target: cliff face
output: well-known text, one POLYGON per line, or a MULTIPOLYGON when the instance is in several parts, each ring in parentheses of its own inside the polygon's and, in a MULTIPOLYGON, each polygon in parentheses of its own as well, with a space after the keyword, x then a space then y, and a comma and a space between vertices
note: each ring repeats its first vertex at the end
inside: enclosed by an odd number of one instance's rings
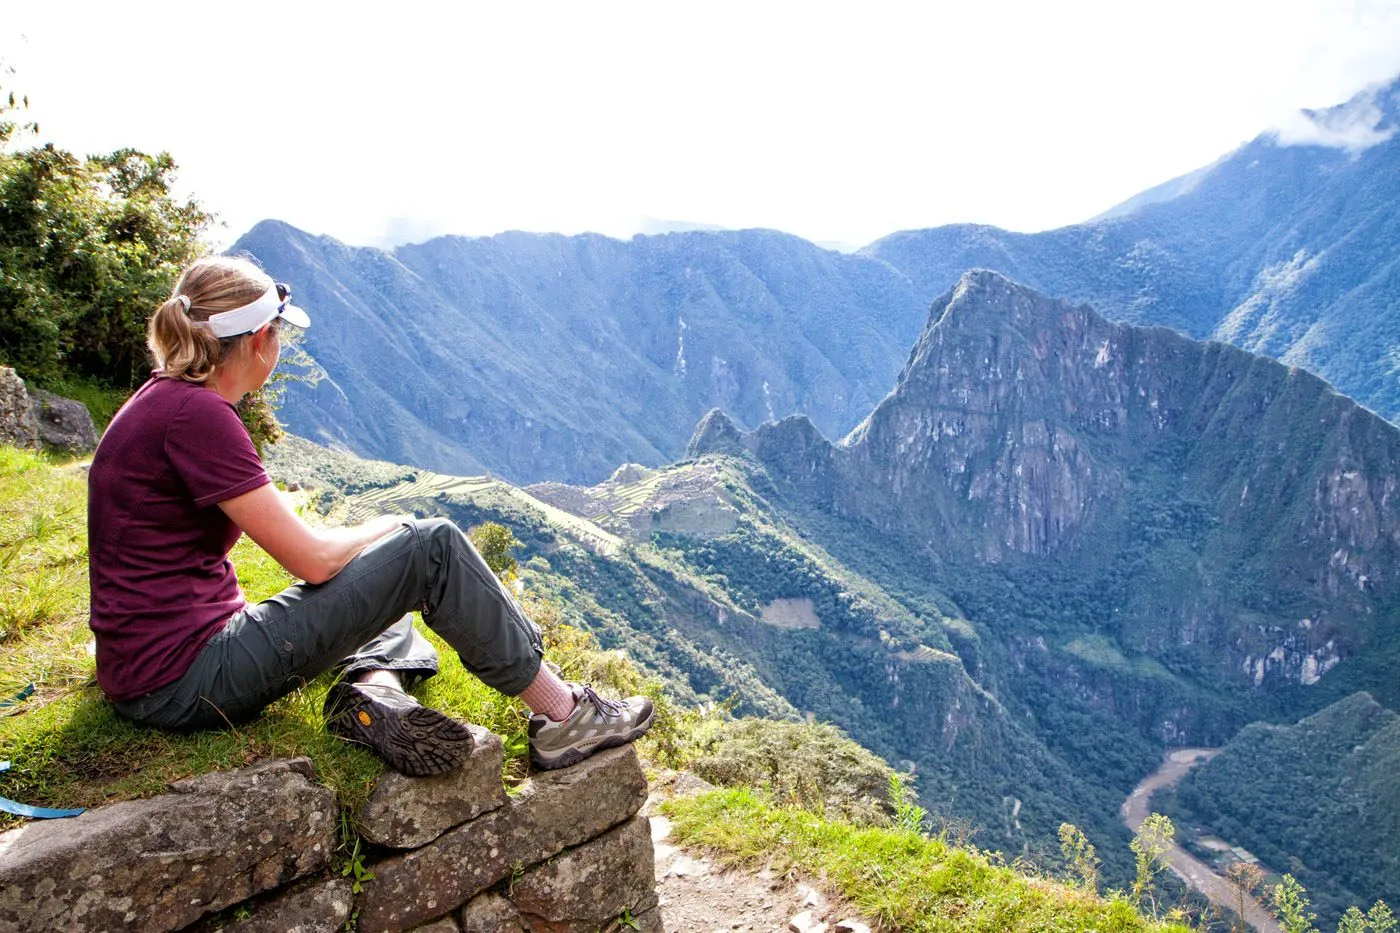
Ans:
POLYGON ((1055 553, 1077 542, 1083 529, 1112 509, 1126 484, 1122 468, 1093 456, 1092 436, 1121 430, 1128 418, 1130 388, 1122 377, 1123 360, 1108 349, 1112 328, 1085 308, 1072 309, 1020 288, 994 273, 972 273, 934 307, 937 317, 919 338, 895 390, 849 438, 847 458, 849 471, 874 480, 839 503, 846 512, 872 516, 885 525, 912 519, 945 541, 952 534, 980 560, 998 560, 1006 550, 1035 554, 1055 553))
POLYGON ((1369 644, 1389 639, 1400 543, 1394 464, 1400 456, 1400 431, 1310 375, 1224 345, 1198 343, 1169 331, 1107 322, 1089 308, 1049 299, 991 272, 973 272, 937 302, 893 392, 838 446, 821 440, 811 424, 792 419, 726 440, 753 453, 780 485, 832 514, 850 518, 947 566, 1004 565, 1006 573, 1025 581, 1066 570, 1090 590, 1068 614, 1112 633, 1124 646, 1162 658, 1188 658, 1241 685, 1278 681, 1306 685, 1369 644))

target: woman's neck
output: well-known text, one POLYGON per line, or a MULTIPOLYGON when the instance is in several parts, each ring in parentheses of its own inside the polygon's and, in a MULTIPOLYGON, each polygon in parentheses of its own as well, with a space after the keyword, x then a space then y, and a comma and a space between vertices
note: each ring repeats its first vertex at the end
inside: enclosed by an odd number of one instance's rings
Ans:
POLYGON ((229 365, 220 366, 214 375, 205 383, 206 387, 214 391, 231 404, 237 405, 246 394, 255 390, 258 386, 251 383, 250 374, 246 371, 248 367, 235 364, 229 365))

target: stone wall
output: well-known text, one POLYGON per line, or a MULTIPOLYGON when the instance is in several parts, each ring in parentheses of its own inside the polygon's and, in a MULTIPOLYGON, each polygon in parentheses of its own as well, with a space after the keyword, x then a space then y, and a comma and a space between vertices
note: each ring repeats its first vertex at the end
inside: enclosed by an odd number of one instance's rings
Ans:
POLYGON ((337 930, 556 933, 625 929, 660 932, 663 927, 654 887, 654 859, 647 819, 638 814, 647 794, 645 777, 632 747, 604 752, 574 767, 536 775, 508 797, 501 782, 503 755, 500 737, 475 729, 477 744, 469 763, 457 772, 425 779, 385 773, 354 820, 361 837, 361 867, 374 876, 356 884, 339 837, 339 807, 331 791, 315 783, 308 759, 277 760, 176 782, 165 796, 98 807, 73 819, 32 822, 0 835, 0 931, 239 931, 243 933, 330 933, 337 930))
POLYGON ((0 443, 26 448, 36 448, 40 445, 38 425, 33 414, 28 393, 24 382, 12 368, 0 366, 0 443))

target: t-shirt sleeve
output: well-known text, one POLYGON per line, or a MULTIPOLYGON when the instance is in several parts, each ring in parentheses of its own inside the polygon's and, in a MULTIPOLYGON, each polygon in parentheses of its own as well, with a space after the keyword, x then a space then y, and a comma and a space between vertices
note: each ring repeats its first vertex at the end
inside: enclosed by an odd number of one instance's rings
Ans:
POLYGON ((210 390, 192 394, 170 420, 165 439, 165 449, 174 469, 189 490, 197 507, 202 508, 236 497, 268 483, 270 479, 243 424, 233 407, 210 390))

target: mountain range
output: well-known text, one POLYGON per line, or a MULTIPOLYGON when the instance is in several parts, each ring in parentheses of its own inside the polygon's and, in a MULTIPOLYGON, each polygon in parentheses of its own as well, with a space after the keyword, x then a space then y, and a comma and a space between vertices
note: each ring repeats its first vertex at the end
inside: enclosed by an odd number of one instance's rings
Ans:
POLYGON ((1274 133, 1262 135, 1214 164, 1145 193, 1089 223, 1036 234, 1015 234, 989 227, 962 225, 894 234, 867 247, 865 254, 884 260, 908 275, 919 292, 939 295, 968 268, 992 268, 1044 293, 1089 303, 1111 319, 1167 326, 1198 339, 1216 339, 1307 369, 1329 380, 1341 391, 1392 420, 1400 411, 1400 219, 1392 208, 1400 194, 1400 81, 1362 93, 1344 105, 1306 115, 1317 131, 1312 142, 1285 143, 1274 133), (1366 130, 1341 137, 1341 126, 1366 130))
POLYGON ((507 483, 365 464, 295 443, 274 455, 278 476, 303 485, 337 485, 351 520, 382 510, 448 515, 464 525, 502 521, 520 537, 526 586, 555 599, 583 627, 668 680, 679 700, 733 702, 740 711, 779 717, 811 715, 837 724, 887 760, 915 769, 922 801, 943 819, 978 829, 985 845, 1047 858, 1062 820, 1087 828, 1117 880, 1129 871, 1126 833, 1114 817, 1124 794, 1175 744, 1221 744, 1252 721, 1290 722, 1363 689, 1389 708, 1400 704, 1393 672, 1400 659, 1400 582, 1394 574, 1400 531, 1393 464, 1400 453, 1400 430, 1304 371, 1218 343, 1199 343, 1170 330, 1109 322, 1087 307, 1050 299, 990 271, 968 273, 934 307, 892 389, 845 438, 833 442, 803 415, 743 430, 719 410, 704 416, 680 461, 654 470, 632 463, 594 486, 507 483))
POLYGON ((1087 223, 1032 235, 967 224, 893 234, 850 256, 774 231, 694 231, 622 240, 515 233, 482 238, 444 237, 387 251, 352 247, 272 221, 259 224, 234 245, 289 282, 317 318, 303 345, 327 375, 315 388, 290 384, 282 416, 294 431, 358 453, 459 473, 485 471, 516 481, 598 482, 624 461, 654 466, 679 457, 695 420, 715 406, 746 428, 801 412, 831 438, 849 432, 888 389, 932 302, 970 268, 992 269, 1047 294, 1089 303, 1110 319, 1167 326, 1198 339, 1217 339, 1306 368, 1387 418, 1400 414, 1395 362, 1400 356, 1400 222, 1392 208, 1400 193, 1399 82, 1308 117, 1319 132, 1315 141, 1286 143, 1268 133, 1202 170, 1160 186, 1087 223), (1360 125, 1365 133, 1323 132, 1360 125))

